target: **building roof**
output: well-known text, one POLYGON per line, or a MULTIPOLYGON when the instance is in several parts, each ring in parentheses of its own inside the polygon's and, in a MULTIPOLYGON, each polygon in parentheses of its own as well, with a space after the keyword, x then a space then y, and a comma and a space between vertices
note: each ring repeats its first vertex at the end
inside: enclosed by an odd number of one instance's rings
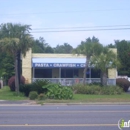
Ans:
POLYGON ((86 61, 86 59, 84 58, 32 58, 32 63, 74 63, 79 64, 87 62, 86 61))

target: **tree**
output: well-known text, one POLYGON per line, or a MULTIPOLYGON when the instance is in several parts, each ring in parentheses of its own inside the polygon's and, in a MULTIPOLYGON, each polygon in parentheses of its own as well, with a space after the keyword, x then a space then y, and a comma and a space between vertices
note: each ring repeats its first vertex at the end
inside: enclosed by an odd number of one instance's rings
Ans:
POLYGON ((116 46, 111 43, 112 44, 107 45, 107 47, 112 48, 116 48, 116 46))
POLYGON ((48 43, 45 49, 45 53, 54 53, 54 50, 48 43))
POLYGON ((12 56, 9 55, 5 53, 0 52, 0 78, 1 76, 4 81, 6 85, 8 80, 11 76, 15 75, 14 74, 14 62, 12 56))
POLYGON ((80 45, 79 44, 75 50, 74 48, 74 53, 81 54, 85 55, 86 57, 86 63, 83 76, 83 84, 87 83, 86 82, 86 72, 88 68, 88 66, 90 62, 90 58, 94 55, 99 55, 103 47, 99 42, 100 41, 96 38, 94 37, 93 36, 91 40, 91 38, 87 38, 86 41, 82 41, 80 45))
POLYGON ((91 65, 96 68, 101 70, 101 83, 103 86, 107 85, 107 74, 108 68, 116 68, 119 64, 118 59, 117 61, 117 56, 110 48, 106 47, 104 47, 102 53, 101 51, 100 55, 96 56, 98 55, 93 55, 91 59, 91 65))
POLYGON ((44 53, 45 49, 45 42, 44 38, 40 37, 40 38, 33 41, 32 52, 35 53, 44 53))
POLYGON ((45 41, 43 37, 40 37, 40 38, 33 41, 32 52, 35 53, 54 53, 54 51, 52 47, 48 45, 50 44, 46 43, 45 42, 45 41))
POLYGON ((19 78, 20 68, 17 67, 21 64, 19 62, 20 60, 20 55, 22 52, 23 56, 25 56, 27 51, 29 50, 32 45, 32 38, 29 31, 31 30, 30 25, 26 25, 16 24, 9 23, 5 24, 1 24, 0 29, 0 45, 1 51, 6 52, 13 56, 13 57, 15 61, 15 85, 17 93, 19 93, 19 78))
POLYGON ((58 45, 54 48, 54 52, 57 53, 61 53, 68 54, 72 53, 73 47, 67 43, 62 44, 64 45, 58 45))
POLYGON ((117 47, 118 58, 121 64, 121 66, 118 70, 119 75, 126 75, 130 76, 130 41, 122 40, 123 41, 116 40, 115 43, 116 49, 117 47))

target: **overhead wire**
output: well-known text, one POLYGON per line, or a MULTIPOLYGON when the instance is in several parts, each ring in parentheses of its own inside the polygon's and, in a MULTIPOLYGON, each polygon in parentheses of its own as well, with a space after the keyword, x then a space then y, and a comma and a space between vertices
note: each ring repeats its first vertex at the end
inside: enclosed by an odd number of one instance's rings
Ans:
POLYGON ((130 26, 130 25, 106 25, 104 26, 79 26, 75 27, 77 26, 73 27, 75 26, 71 27, 51 27, 37 28, 33 28, 33 30, 44 30, 42 29, 46 30, 50 30, 53 29, 51 30, 56 29, 71 29, 84 28, 99 28, 112 27, 125 27, 130 26))
POLYGON ((98 29, 89 29, 75 30, 58 30, 44 31, 33 31, 30 33, 47 33, 60 32, 78 32, 81 31, 79 32, 83 31, 81 32, 90 31, 108 31, 112 30, 110 31, 114 30, 112 31, 117 30, 130 30, 130 26, 129 28, 112 28, 98 29))
POLYGON ((28 15, 35 14, 39 15, 46 14, 56 14, 69 13, 83 13, 92 12, 96 12, 109 11, 125 11, 130 10, 129 8, 127 9, 102 9, 98 10, 100 9, 90 10, 83 10, 79 11, 81 10, 73 11, 74 10, 70 11, 60 11, 46 12, 38 12, 24 13, 15 13, 17 14, 13 13, 15 14, 7 13, 1 13, 0 15, 28 15))

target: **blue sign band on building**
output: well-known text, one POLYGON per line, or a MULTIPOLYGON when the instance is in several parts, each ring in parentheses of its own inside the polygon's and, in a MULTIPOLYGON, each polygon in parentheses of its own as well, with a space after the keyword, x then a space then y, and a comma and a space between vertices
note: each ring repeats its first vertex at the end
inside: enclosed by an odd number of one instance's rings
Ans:
POLYGON ((33 68, 40 68, 44 67, 53 68, 58 67, 65 68, 63 67, 74 68, 84 68, 85 67, 85 63, 34 63, 32 64, 33 68))

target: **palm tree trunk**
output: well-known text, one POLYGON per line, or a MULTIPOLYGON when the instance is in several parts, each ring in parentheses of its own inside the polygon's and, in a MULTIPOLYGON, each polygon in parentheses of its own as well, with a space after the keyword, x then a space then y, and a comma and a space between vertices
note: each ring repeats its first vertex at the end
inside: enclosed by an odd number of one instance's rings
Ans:
POLYGON ((17 93, 18 95, 19 93, 19 84, 18 71, 18 59, 16 54, 15 63, 15 90, 17 93))
POLYGON ((17 54, 18 66, 18 76, 19 86, 21 83, 21 51, 18 51, 17 54))
POLYGON ((101 72, 101 84, 104 86, 108 85, 107 84, 107 73, 105 72, 101 72))
POLYGON ((88 60, 86 55, 86 62, 83 75, 83 85, 87 84, 86 83, 86 72, 88 68, 88 60))

